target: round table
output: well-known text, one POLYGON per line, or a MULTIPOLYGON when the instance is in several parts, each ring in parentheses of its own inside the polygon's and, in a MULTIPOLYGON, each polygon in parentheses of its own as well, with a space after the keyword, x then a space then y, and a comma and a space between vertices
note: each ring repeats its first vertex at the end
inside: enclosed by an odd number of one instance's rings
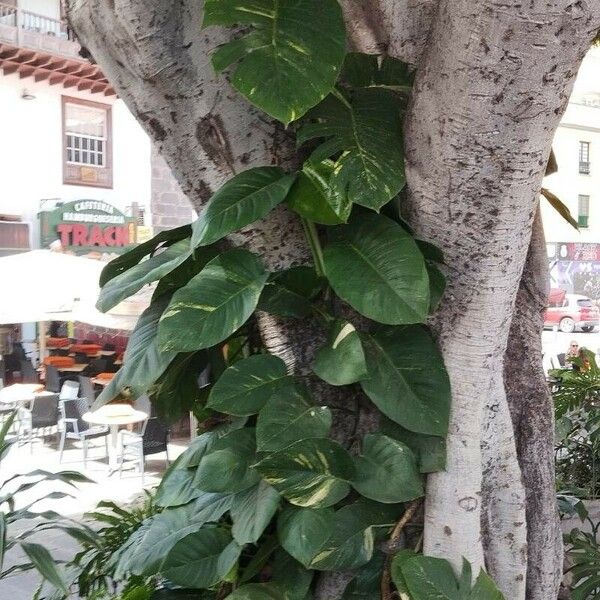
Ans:
POLYGON ((20 404, 30 402, 33 400, 36 395, 49 394, 53 393, 45 390, 43 385, 39 384, 14 384, 0 389, 0 404, 20 404))
POLYGON ((102 407, 95 411, 85 413, 82 417, 85 422, 95 425, 105 425, 109 426, 110 430, 111 443, 109 449, 109 466, 112 473, 118 469, 118 432, 119 426, 138 423, 147 420, 148 416, 145 412, 136 410, 125 404, 120 405, 116 404, 110 404, 102 407))

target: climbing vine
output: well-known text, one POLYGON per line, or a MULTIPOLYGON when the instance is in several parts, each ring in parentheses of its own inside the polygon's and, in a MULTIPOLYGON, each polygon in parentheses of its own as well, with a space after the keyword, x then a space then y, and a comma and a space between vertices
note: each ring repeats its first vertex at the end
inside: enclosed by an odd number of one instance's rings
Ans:
POLYGON ((157 492, 156 503, 165 510, 147 519, 115 557, 116 577, 143 576, 177 587, 207 590, 205 597, 260 600, 308 598, 316 571, 356 571, 343 598, 389 596, 393 584, 401 598, 497 599, 502 597, 484 571, 473 582, 468 563, 458 580, 447 562, 398 548, 424 491, 424 474, 444 468, 451 394, 449 380, 437 345, 425 323, 444 293, 443 251, 415 236, 399 216, 399 201, 405 183, 401 123, 413 76, 407 66, 394 58, 345 52, 345 29, 337 0, 205 0, 203 26, 244 26, 242 35, 215 50, 212 59, 217 73, 229 68, 231 84, 255 106, 294 129, 303 163, 296 173, 271 165, 238 172, 213 195, 194 224, 164 232, 105 266, 98 307, 105 312, 150 282, 158 282, 150 307, 143 313, 130 339, 123 367, 97 400, 100 405, 120 395, 150 393, 158 411, 171 418, 194 409, 205 430, 167 472, 157 492), (261 219, 282 203, 302 221, 314 263, 269 273, 259 255, 230 245, 226 236, 261 219), (314 319, 326 330, 327 341, 316 354, 311 377, 290 374, 282 358, 263 352, 252 315, 258 310, 289 319, 314 319), (329 437, 334 413, 315 396, 316 378, 331 386, 358 386, 383 415, 379 430, 347 443, 329 437), (341 304, 352 308, 357 319, 339 314, 341 304), (198 387, 198 374, 202 372, 204 387, 198 387))

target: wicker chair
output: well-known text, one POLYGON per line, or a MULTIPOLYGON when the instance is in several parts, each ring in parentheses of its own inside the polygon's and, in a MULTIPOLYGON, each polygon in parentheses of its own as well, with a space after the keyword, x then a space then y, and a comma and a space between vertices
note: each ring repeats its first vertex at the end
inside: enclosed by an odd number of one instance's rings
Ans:
POLYGON ((123 464, 127 459, 138 464, 142 479, 142 486, 144 483, 145 461, 145 456, 164 452, 167 464, 169 464, 168 448, 169 430, 165 423, 155 417, 145 420, 140 433, 131 432, 126 430, 119 431, 121 453, 119 464, 119 468, 120 476, 122 473, 123 464))

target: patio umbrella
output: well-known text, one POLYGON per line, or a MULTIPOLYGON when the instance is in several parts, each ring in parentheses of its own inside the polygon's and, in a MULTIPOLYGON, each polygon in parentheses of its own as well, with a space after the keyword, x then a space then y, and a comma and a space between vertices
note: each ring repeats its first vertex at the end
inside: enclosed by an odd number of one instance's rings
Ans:
POLYGON ((0 275, 4 283, 0 295, 0 325, 5 324, 48 321, 79 321, 94 325, 117 329, 132 330, 138 317, 149 304, 150 300, 150 292, 146 290, 119 305, 106 314, 101 313, 94 307, 99 293, 99 276, 105 263, 92 259, 64 254, 47 250, 36 250, 0 258, 0 275))

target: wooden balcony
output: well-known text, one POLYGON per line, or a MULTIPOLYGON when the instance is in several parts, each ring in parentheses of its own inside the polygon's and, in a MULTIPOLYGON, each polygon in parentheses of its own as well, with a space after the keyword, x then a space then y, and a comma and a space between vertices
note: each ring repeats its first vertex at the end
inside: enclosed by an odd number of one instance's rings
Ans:
POLYGON ((72 58, 79 58, 80 45, 65 21, 57 20, 13 6, 0 2, 0 43, 6 43, 11 45, 34 50, 38 50, 60 56, 72 58))

